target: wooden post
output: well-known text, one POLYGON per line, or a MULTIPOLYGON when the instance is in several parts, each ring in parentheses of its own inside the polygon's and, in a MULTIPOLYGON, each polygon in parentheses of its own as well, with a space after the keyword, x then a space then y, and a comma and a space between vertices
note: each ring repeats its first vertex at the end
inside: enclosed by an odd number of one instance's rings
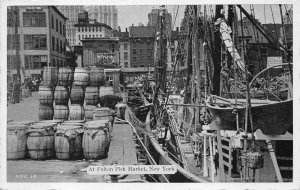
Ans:
POLYGON ((206 139, 206 135, 203 136, 204 144, 203 153, 204 157, 203 162, 203 176, 206 177, 208 176, 207 165, 207 159, 206 150, 207 146, 206 139))
POLYGON ((272 147, 271 140, 266 140, 269 152, 273 163, 276 174, 278 181, 279 182, 283 182, 283 181, 280 171, 277 161, 273 146, 272 147))
POLYGON ((215 139, 214 138, 210 136, 209 137, 209 141, 210 155, 211 172, 211 178, 212 182, 215 182, 215 177, 214 179, 215 171, 213 160, 213 147, 212 143, 215 144, 211 141, 215 139))
POLYGON ((222 147, 221 138, 220 129, 218 129, 217 132, 217 142, 219 158, 219 182, 225 182, 224 168, 223 157, 222 147))

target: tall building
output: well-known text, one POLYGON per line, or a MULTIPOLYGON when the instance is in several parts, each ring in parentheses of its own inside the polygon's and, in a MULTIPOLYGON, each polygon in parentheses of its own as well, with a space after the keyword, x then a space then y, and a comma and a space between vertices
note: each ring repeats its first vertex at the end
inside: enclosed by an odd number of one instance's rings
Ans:
POLYGON ((69 44, 69 46, 75 46, 76 39, 75 34, 75 30, 74 25, 77 24, 78 20, 78 13, 83 12, 84 10, 84 6, 59 6, 57 7, 64 16, 68 18, 68 19, 66 22, 66 37, 69 44))
POLYGON ((154 49, 153 51, 154 45, 154 37, 155 31, 154 27, 150 26, 131 26, 129 30, 130 53, 130 67, 136 68, 137 67, 144 67, 153 66, 154 54, 154 49))
MULTIPOLYGON (((156 28, 157 29, 159 28, 160 20, 159 18, 160 14, 159 16, 160 9, 152 9, 152 10, 148 15, 148 26, 152 26, 156 28)), ((169 34, 171 35, 172 27, 172 17, 171 13, 167 13, 169 12, 165 9, 163 11, 165 12, 165 16, 166 28, 169 34)))
POLYGON ((107 5, 100 5, 102 6, 96 5, 98 6, 86 6, 85 8, 86 10, 89 14, 89 18, 92 19, 97 19, 95 20, 101 23, 104 23, 108 25, 113 29, 118 29, 118 11, 116 7, 117 6, 107 5))
POLYGON ((58 67, 66 65, 66 58, 65 53, 66 41, 65 26, 67 18, 54 6, 16 6, 14 7, 8 7, 7 18, 7 60, 8 76, 16 78, 17 76, 18 65, 20 68, 21 80, 24 76, 37 77, 41 77, 43 73, 43 66, 54 66, 58 67), (17 34, 14 32, 17 31, 17 34))
POLYGON ((127 29, 127 27, 125 32, 119 32, 119 38, 120 54, 119 59, 120 57, 120 66, 123 68, 130 68, 130 48, 129 37, 129 33, 127 29))

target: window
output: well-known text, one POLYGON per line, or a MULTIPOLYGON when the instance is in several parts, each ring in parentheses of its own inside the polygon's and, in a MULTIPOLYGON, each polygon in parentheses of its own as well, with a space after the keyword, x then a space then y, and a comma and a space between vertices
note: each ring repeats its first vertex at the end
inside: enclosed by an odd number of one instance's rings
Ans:
POLYGON ((133 61, 136 62, 137 58, 135 57, 133 57, 133 61))
POLYGON ((52 49, 54 52, 55 48, 55 37, 52 36, 52 49))
POLYGON ((87 32, 87 27, 85 27, 85 32, 87 32))
POLYGON ((56 42, 56 51, 59 52, 59 39, 57 37, 56 42))
POLYGON ((93 37, 95 37, 94 34, 93 37))
POLYGON ((63 53, 62 41, 60 39, 60 53, 63 53))
POLYGON ((101 32, 101 27, 99 27, 99 31, 101 32))
POLYGON ((140 55, 143 55, 143 49, 140 49, 140 55))
POLYGON ((66 34, 66 29, 64 24, 63 26, 63 35, 65 38, 66 34))
POLYGON ((8 34, 7 37, 7 49, 15 49, 20 46, 20 35, 10 34, 8 34))
POLYGON ((126 42, 124 45, 124 50, 128 50, 128 44, 126 42))
POLYGON ((14 27, 15 25, 19 26, 19 12, 17 12, 17 16, 15 13, 13 9, 12 8, 8 8, 7 13, 7 26, 9 26, 14 27))
POLYGON ((92 31, 94 32, 94 27, 92 27, 92 31))
POLYGON ((151 54, 151 49, 147 49, 147 53, 150 54, 151 54))
POLYGON ((78 35, 78 39, 81 40, 80 37, 80 35, 78 35))
POLYGON ((40 69, 45 66, 47 66, 47 55, 25 55, 25 68, 28 69, 40 69))
POLYGON ((96 28, 96 32, 98 32, 98 27, 94 27, 96 28))
POLYGON ((124 65, 125 68, 128 68, 128 62, 125 62, 124 65))
POLYGON ((128 60, 128 52, 124 52, 124 60, 128 60))
POLYGON ((18 59, 17 61, 17 56, 15 55, 7 55, 7 68, 10 69, 17 69, 17 63, 19 63, 18 59))
POLYGON ((84 39, 84 35, 82 35, 82 39, 84 39))
POLYGON ((62 34, 62 24, 60 20, 60 34, 62 34))
POLYGON ((46 13, 27 12, 24 12, 23 15, 23 25, 28 27, 46 27, 46 13))
POLYGON ((136 49, 133 49, 133 54, 136 54, 136 49))
POLYGON ((89 32, 91 32, 91 27, 89 27, 89 32))
POLYGON ((88 36, 91 37, 91 35, 88 36))
POLYGON ((82 27, 78 27, 78 32, 80 32, 80 28, 82 27))
POLYGON ((47 49, 47 35, 24 35, 24 49, 28 50, 39 49, 45 49, 43 50, 47 49))
POLYGON ((58 33, 58 20, 56 18, 56 30, 58 33))

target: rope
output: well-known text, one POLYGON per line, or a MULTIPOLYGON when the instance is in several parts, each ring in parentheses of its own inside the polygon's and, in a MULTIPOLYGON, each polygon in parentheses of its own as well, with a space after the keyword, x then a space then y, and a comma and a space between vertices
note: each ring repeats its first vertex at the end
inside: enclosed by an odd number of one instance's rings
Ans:
POLYGON ((277 30, 274 17, 273 12, 272 6, 270 3, 270 7, 272 15, 273 23, 275 28, 276 38, 278 41, 278 37, 277 30))

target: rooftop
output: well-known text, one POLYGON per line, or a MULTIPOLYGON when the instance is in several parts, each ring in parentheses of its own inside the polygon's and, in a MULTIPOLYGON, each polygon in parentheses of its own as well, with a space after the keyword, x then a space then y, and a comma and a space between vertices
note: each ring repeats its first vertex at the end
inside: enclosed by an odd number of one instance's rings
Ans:
POLYGON ((75 27, 90 26, 103 26, 111 30, 113 29, 108 25, 104 23, 94 22, 92 23, 79 23, 74 25, 75 27))
POLYGON ((155 33, 155 28, 152 26, 131 26, 129 29, 129 37, 132 38, 141 38, 154 37, 155 33))

